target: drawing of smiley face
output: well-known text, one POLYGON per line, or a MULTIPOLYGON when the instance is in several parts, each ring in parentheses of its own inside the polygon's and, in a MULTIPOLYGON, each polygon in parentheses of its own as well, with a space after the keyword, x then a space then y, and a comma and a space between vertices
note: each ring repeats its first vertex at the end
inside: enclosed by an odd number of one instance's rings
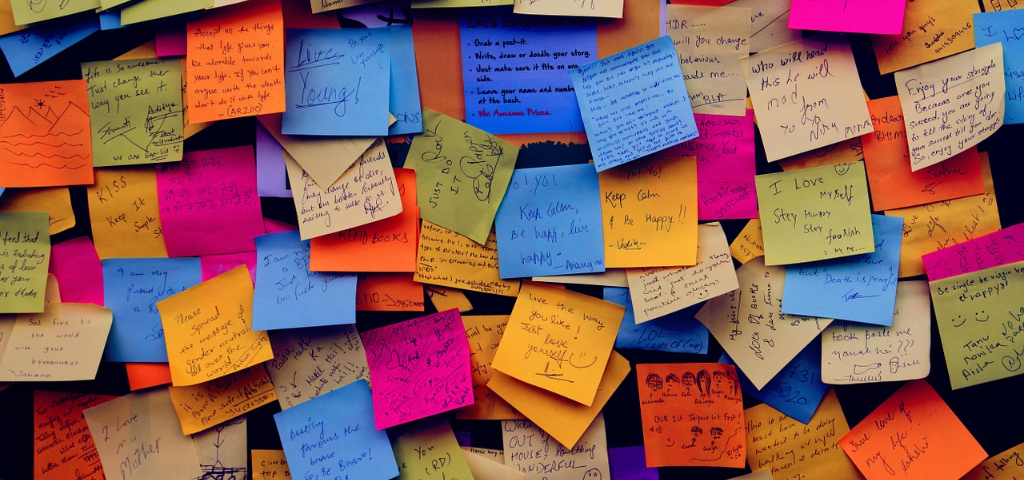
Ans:
POLYGON ((582 480, 603 480, 603 476, 600 470, 596 468, 591 468, 584 473, 582 480))

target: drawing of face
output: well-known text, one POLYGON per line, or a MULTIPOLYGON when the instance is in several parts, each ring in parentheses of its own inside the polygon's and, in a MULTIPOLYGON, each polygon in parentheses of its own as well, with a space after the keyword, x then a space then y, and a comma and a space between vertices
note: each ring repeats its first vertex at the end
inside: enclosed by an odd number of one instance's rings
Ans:
POLYGON ((596 468, 591 468, 584 473, 582 480, 603 480, 603 476, 600 470, 596 468))
POLYGON ((707 396, 710 394, 711 382, 711 375, 705 370, 700 370, 697 375, 697 386, 700 391, 702 396, 707 396))
POLYGON ((683 374, 681 382, 683 386, 683 395, 688 396, 692 395, 692 389, 696 384, 696 378, 694 374, 690 372, 687 372, 683 374))
POLYGON ((673 387, 676 387, 676 391, 677 393, 681 384, 680 379, 676 374, 672 373, 666 377, 665 382, 666 392, 672 392, 673 387))
POLYGON ((648 387, 655 391, 659 390, 664 387, 663 381, 661 376, 655 373, 652 373, 647 376, 646 381, 648 387))

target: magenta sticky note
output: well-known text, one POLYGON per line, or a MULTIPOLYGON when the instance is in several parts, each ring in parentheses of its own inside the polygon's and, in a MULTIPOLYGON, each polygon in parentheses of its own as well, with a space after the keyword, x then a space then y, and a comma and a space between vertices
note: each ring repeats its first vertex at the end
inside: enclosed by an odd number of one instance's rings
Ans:
POLYGON ((874 34, 901 34, 903 30, 903 22, 906 5, 906 0, 874 0, 870 1, 844 0, 792 0, 788 27, 792 29, 874 34))
POLYGON ((101 263, 92 241, 87 237, 80 237, 53 245, 49 267, 49 272, 56 276, 62 303, 93 303, 99 305, 104 305, 103 275, 101 263))
POLYGON ((255 251, 247 252, 213 255, 200 256, 201 274, 202 281, 206 281, 230 270, 240 265, 245 265, 248 269, 252 280, 255 284, 255 273, 257 256, 255 251))
POLYGON ((471 378, 469 347, 461 316, 456 308, 360 333, 366 353, 371 377, 375 423, 379 430, 459 408, 474 403, 471 378))
POLYGON ((198 256, 255 251, 254 237, 264 234, 264 225, 256 183, 256 168, 252 146, 185 152, 183 161, 163 164, 156 167, 159 208, 167 250, 170 257, 198 256))
POLYGON ((924 254, 922 258, 929 282, 1024 260, 1024 222, 935 252, 924 254))
POLYGON ((187 39, 185 24, 181 23, 174 23, 158 27, 155 36, 155 46, 157 57, 178 56, 185 56, 187 39))

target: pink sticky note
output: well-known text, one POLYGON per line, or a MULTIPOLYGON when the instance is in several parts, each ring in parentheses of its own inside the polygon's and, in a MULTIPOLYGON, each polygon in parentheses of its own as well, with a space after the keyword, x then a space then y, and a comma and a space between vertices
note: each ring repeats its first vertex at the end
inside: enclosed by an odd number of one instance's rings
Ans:
POLYGON ((160 213, 168 255, 172 257, 198 256, 255 251, 254 237, 264 235, 264 225, 256 183, 256 169, 252 146, 190 152, 185 152, 183 161, 157 165, 157 182, 160 213))
POLYGON ((1024 222, 935 252, 924 254, 922 258, 929 281, 934 281, 949 277, 973 272, 1024 260, 1024 222))
POLYGON ((49 270, 57 279, 62 302, 104 304, 104 297, 102 267, 94 245, 88 237, 80 237, 53 245, 49 270))
POLYGON ((756 173, 753 111, 748 109, 745 117, 741 117, 701 114, 693 114, 698 129, 699 137, 655 154, 659 156, 695 156, 697 160, 698 198, 698 220, 706 221, 729 219, 749 219, 758 217, 754 177, 756 173))
POLYGON ((266 234, 279 233, 287 231, 294 231, 298 229, 297 227, 293 225, 268 218, 264 218, 264 228, 266 234))
POLYGON ((456 308, 360 333, 367 356, 371 379, 376 428, 380 430, 465 406, 474 404, 471 379, 469 347, 461 316, 456 308))
POLYGON ((215 255, 200 256, 201 274, 202 281, 206 281, 238 266, 244 264, 248 269, 252 280, 255 284, 255 274, 257 257, 255 251, 250 252, 245 252, 215 255))
POLYGON ((792 0, 788 27, 792 29, 877 34, 901 34, 903 30, 903 22, 906 5, 906 0, 883 0, 861 1, 839 0, 792 0))
POLYGON ((185 56, 187 39, 186 34, 186 29, 184 23, 175 23, 159 27, 155 36, 155 43, 156 53, 158 57, 174 56, 185 56))

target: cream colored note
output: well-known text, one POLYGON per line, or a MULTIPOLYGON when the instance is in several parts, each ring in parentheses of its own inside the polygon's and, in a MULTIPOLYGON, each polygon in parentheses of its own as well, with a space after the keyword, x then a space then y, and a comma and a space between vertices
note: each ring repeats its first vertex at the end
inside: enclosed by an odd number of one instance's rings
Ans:
POLYGON ((193 480, 203 475, 193 439, 189 436, 182 435, 180 425, 175 415, 170 395, 166 389, 156 388, 133 393, 83 411, 107 477, 125 480, 150 480, 154 479, 179 480, 193 480))
POLYGON ((569 16, 615 18, 623 18, 624 0, 576 0, 569 2, 562 0, 514 0, 514 13, 523 14, 569 16))
POLYGON ((485 244, 481 245, 466 237, 448 229, 424 220, 421 225, 418 252, 418 262, 414 280, 418 282, 506 296, 515 296, 519 293, 521 281, 517 280, 502 280, 499 275, 498 256, 495 235, 492 231, 485 244))
POLYGON ((268 131, 314 181, 322 188, 327 188, 335 183, 373 144, 378 139, 373 137, 317 138, 313 139, 302 136, 293 136, 282 134, 282 114, 260 115, 258 119, 268 131))
POLYGON ((253 480, 286 480, 291 479, 290 471, 283 450, 260 450, 254 449, 251 451, 253 474, 253 480))
POLYGON ((620 287, 624 288, 629 286, 628 285, 625 269, 608 269, 603 273, 533 277, 532 280, 536 282, 602 286, 620 287))
POLYGON ((735 0, 729 4, 730 7, 751 8, 751 14, 749 18, 751 25, 750 52, 759 52, 802 39, 802 30, 792 30, 788 28, 790 7, 790 0, 735 0))
POLYGON ((196 433, 234 419, 252 410, 277 400, 273 384, 264 368, 257 366, 201 384, 182 387, 169 387, 175 410, 181 424, 183 434, 187 435, 196 433))
POLYGON ((55 187, 53 188, 42 188, 26 189, 6 192, 0 199, 0 211, 11 212, 46 211, 49 216, 49 232, 51 236, 69 229, 77 225, 71 202, 69 191, 68 187, 55 187))
POLYGON ((639 324, 683 309, 701 302, 735 290, 738 285, 727 238, 719 222, 698 225, 697 265, 688 267, 649 268, 627 269, 627 277, 635 320, 639 324))
POLYGON ((610 478, 604 418, 603 414, 598 416, 575 446, 566 447, 560 444, 530 421, 524 420, 502 421, 503 448, 505 453, 505 464, 515 468, 526 475, 526 480, 594 480, 610 478), (570 465, 569 461, 575 468, 552 469, 553 465, 570 465))
POLYGON ((850 322, 835 322, 822 333, 822 359, 821 376, 824 383, 840 385, 910 380, 924 378, 930 373, 931 317, 928 284, 923 281, 902 281, 897 283, 896 304, 892 327, 875 326, 850 322))
POLYGON ((469 452, 485 458, 493 462, 504 465, 504 450, 475 447, 462 446, 463 452, 469 452))
POLYGON ((910 152, 911 170, 916 171, 950 158, 969 149, 990 136, 1003 125, 1006 89, 1004 76, 1002 43, 995 43, 990 45, 918 67, 896 72, 895 80, 904 117, 910 152))
POLYGON ((361 379, 370 381, 365 351, 355 325, 339 325, 335 326, 278 330, 270 333, 270 340, 274 354, 274 359, 266 363, 266 368, 275 386, 282 409, 287 409, 361 379))
POLYGON ((696 318, 705 325, 756 388, 761 389, 815 337, 833 320, 781 314, 781 304, 786 268, 775 266, 765 266, 763 258, 758 257, 749 261, 737 270, 739 288, 731 293, 712 299, 696 314, 696 318))
POLYGON ((464 446, 464 457, 475 480, 526 480, 526 475, 509 466, 504 465, 504 461, 503 452, 499 450, 494 451, 501 455, 500 460, 477 452, 484 449, 469 448, 468 451, 464 446))
POLYGON ((0 381, 68 381, 91 380, 95 378, 103 350, 113 319, 112 311, 94 304, 79 303, 47 303, 42 313, 18 314, 11 332, 8 345, 0 362, 0 381))
POLYGON ((230 480, 232 476, 243 479, 247 471, 247 422, 245 417, 241 417, 220 424, 214 427, 192 435, 203 472, 203 478, 220 479, 230 480))
POLYGON ((768 161, 774 161, 862 135, 874 131, 865 98, 849 93, 863 91, 849 43, 846 37, 834 34, 822 34, 764 51, 740 60, 746 79, 768 161))
POLYGON ((761 221, 758 217, 750 220, 734 240, 730 247, 730 251, 733 257, 742 264, 756 257, 764 255, 764 244, 761 221))
POLYGON ((746 116, 746 83, 739 60, 750 54, 751 9, 731 6, 717 7, 685 5, 667 5, 666 10, 666 30, 673 40, 679 59, 691 105, 694 113, 739 116, 746 116))

